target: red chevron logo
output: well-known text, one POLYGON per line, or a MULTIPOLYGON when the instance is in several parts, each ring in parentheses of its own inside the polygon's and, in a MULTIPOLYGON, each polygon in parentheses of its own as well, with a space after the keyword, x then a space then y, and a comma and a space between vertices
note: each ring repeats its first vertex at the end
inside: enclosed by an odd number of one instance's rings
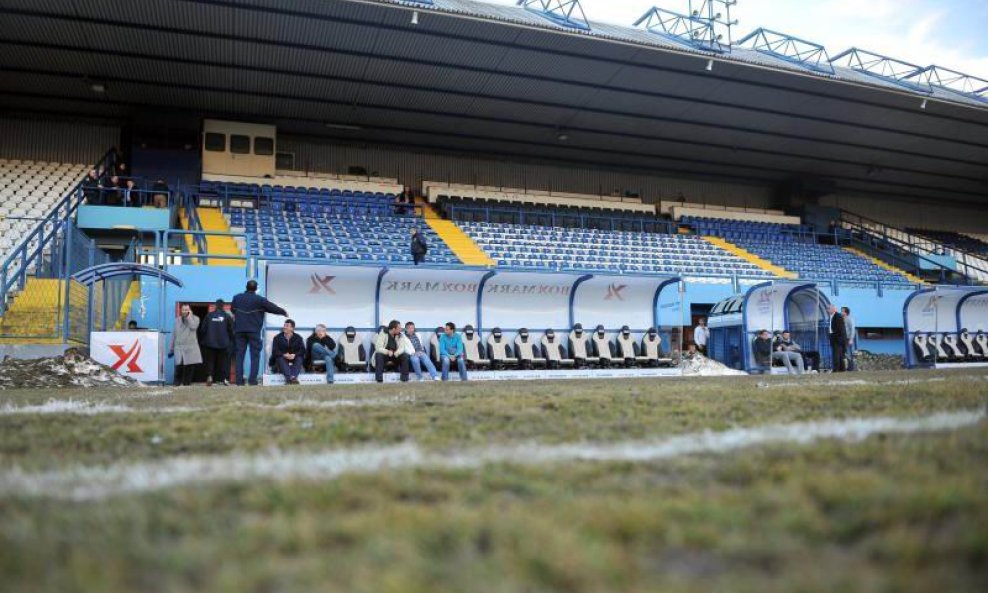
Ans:
POLYGON ((110 350, 119 358, 111 367, 114 370, 119 370, 125 363, 127 366, 127 372, 134 373, 143 373, 143 369, 136 363, 142 351, 139 339, 135 341, 127 350, 124 345, 109 345, 110 350))

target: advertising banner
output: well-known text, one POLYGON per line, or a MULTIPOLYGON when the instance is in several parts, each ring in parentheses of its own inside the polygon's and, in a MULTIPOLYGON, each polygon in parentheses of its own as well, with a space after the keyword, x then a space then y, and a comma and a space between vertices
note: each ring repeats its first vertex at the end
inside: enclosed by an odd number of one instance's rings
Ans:
POLYGON ((90 338, 90 352, 93 359, 111 368, 121 374, 143 382, 154 382, 162 380, 161 369, 161 333, 133 331, 131 332, 92 332, 90 338))
POLYGON ((539 331, 547 328, 564 329, 569 328, 569 301, 573 285, 579 277, 578 275, 501 272, 488 280, 481 296, 481 315, 485 332, 497 327, 507 330, 525 327, 533 331, 539 331))
POLYGON ((387 270, 382 279, 380 294, 380 320, 384 325, 394 318, 402 322, 413 321, 421 331, 426 331, 451 321, 461 328, 466 324, 477 325, 477 297, 481 282, 487 272, 396 268, 387 270))
MULTIPOLYGON (((286 310, 299 328, 311 328, 320 323, 332 328, 344 328, 348 326, 359 328, 372 328, 375 324, 375 295, 380 269, 360 267, 283 264, 271 264, 267 266, 266 297, 286 310)), ((280 327, 283 322, 282 317, 268 316, 266 322, 269 327, 280 327)))
MULTIPOLYGON (((636 331, 644 331, 656 325, 656 300, 657 292, 662 285, 674 279, 669 278, 655 277, 596 276, 579 284, 576 289, 574 301, 574 323, 580 323, 586 328, 592 328, 600 324, 611 331, 626 325, 636 331)), ((671 293, 676 293, 677 297, 667 301, 678 301, 678 289, 673 281, 663 290, 671 293)))

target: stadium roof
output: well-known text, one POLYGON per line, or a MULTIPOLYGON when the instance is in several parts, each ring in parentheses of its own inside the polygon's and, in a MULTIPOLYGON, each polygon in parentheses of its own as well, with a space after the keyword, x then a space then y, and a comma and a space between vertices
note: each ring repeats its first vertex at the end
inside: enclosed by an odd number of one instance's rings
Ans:
POLYGON ((0 107, 9 112, 70 115, 140 122, 161 114, 238 119, 276 123, 283 132, 397 146, 523 158, 773 184, 799 179, 830 184, 841 191, 983 204, 988 191, 988 108, 982 100, 934 86, 923 93, 901 83, 836 65, 831 73, 753 49, 736 48, 730 53, 710 53, 642 29, 591 22, 588 30, 567 27, 525 8, 464 0, 403 1, 335 0, 62 0, 58 1, 6 0, 0 8, 0 107))

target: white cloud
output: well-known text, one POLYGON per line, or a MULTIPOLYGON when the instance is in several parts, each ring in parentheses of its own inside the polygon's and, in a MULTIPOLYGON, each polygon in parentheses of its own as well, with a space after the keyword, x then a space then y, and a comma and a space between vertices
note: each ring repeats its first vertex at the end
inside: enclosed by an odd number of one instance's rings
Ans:
MULTIPOLYGON (((832 56, 853 46, 923 66, 934 64, 988 79, 988 50, 976 51, 979 39, 958 39, 951 27, 948 16, 949 3, 919 0, 739 0, 732 16, 741 22, 735 29, 735 40, 760 26, 822 44, 832 56)), ((580 0, 588 19, 629 26, 653 5, 686 13, 687 0, 580 0)), ((487 0, 502 4, 515 4, 515 0, 487 0)))

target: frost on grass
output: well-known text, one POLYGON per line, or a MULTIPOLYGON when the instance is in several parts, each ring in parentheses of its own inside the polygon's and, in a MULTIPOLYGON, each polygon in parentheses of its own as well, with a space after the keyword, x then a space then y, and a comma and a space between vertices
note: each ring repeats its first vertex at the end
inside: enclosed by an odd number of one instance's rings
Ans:
POLYGON ((47 389, 51 388, 92 387, 134 387, 142 384, 132 379, 119 374, 110 368, 84 356, 69 351, 64 356, 26 360, 8 358, 0 362, 0 389, 30 388, 47 389))
POLYGON ((953 430, 974 425, 986 418, 985 409, 973 411, 942 413, 913 418, 876 417, 769 425, 716 432, 707 431, 649 440, 612 443, 574 443, 553 445, 534 443, 485 447, 443 452, 429 451, 411 443, 394 446, 372 446, 315 452, 277 451, 251 455, 240 453, 212 456, 173 457, 159 461, 101 466, 78 466, 38 473, 25 472, 17 468, 0 473, 0 495, 49 497, 81 501, 159 490, 187 485, 260 480, 331 480, 345 474, 368 473, 409 469, 469 469, 491 464, 542 465, 572 462, 651 462, 698 454, 726 454, 751 447, 783 444, 804 445, 825 439, 835 439, 856 442, 877 434, 899 434, 953 430))

